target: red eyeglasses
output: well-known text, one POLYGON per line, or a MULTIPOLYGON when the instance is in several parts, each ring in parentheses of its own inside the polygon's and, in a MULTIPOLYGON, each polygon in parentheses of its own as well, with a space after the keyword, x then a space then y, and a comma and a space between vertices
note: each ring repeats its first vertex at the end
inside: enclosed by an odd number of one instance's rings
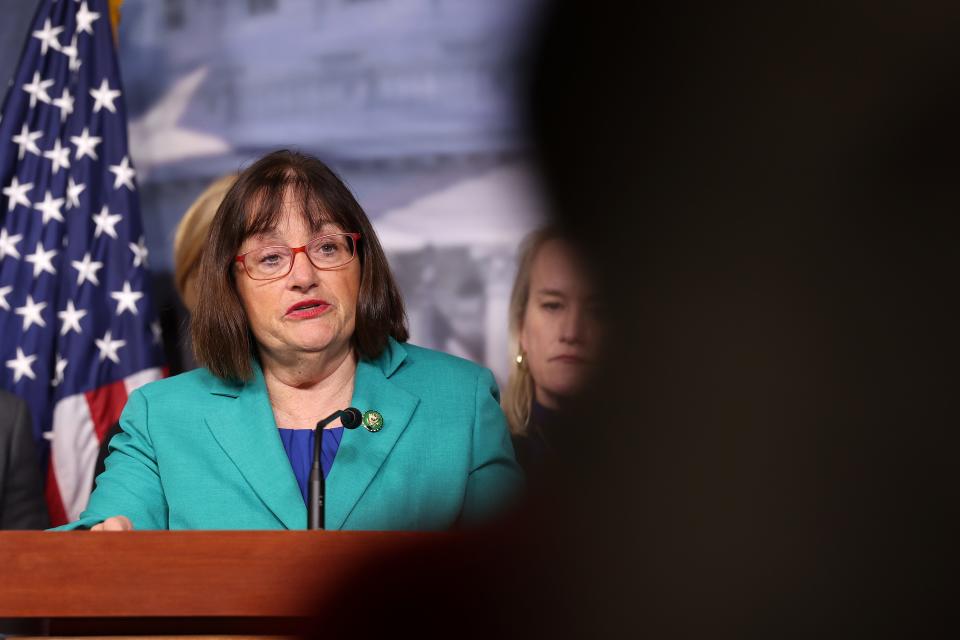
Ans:
POLYGON ((297 253, 304 253, 315 268, 322 270, 336 269, 350 263, 356 256, 357 244, 361 236, 361 233, 335 233, 321 236, 300 247, 272 246, 258 248, 235 257, 235 261, 241 263, 247 275, 254 280, 269 280, 283 277, 290 273, 297 253))

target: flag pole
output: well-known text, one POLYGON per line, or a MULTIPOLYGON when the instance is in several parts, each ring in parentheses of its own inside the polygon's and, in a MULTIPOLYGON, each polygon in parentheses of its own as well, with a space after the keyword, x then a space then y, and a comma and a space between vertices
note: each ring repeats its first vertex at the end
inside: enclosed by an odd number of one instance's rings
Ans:
POLYGON ((121 18, 121 5, 123 4, 123 0, 109 0, 109 13, 115 47, 119 47, 119 35, 118 31, 121 18))

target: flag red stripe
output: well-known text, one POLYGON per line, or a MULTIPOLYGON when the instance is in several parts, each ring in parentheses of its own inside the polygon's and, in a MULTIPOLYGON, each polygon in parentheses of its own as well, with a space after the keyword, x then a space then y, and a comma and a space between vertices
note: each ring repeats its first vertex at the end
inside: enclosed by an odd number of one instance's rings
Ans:
POLYGON ((120 380, 85 393, 98 441, 102 443, 111 426, 117 422, 128 398, 124 381, 120 380))
POLYGON ((45 495, 51 526, 59 526, 67 523, 68 521, 63 503, 61 498, 57 481, 54 470, 53 455, 52 450, 48 467, 45 495))

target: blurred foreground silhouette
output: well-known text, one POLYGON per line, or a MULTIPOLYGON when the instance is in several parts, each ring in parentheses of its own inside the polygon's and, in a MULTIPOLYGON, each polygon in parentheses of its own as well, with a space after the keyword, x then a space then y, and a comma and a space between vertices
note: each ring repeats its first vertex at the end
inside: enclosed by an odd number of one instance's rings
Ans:
POLYGON ((340 630, 367 638, 402 626, 422 635, 568 637, 878 637, 936 627, 945 621, 945 520, 957 503, 956 474, 947 435, 957 423, 955 405, 955 236, 948 232, 956 214, 960 99, 960 8, 950 3, 834 3, 822 10, 804 3, 754 3, 748 8, 659 3, 628 15, 597 3, 556 2, 533 58, 530 122, 548 192, 559 220, 588 244, 605 290, 612 338, 603 376, 569 420, 568 461, 548 490, 502 528, 414 556, 373 562, 324 614, 317 636, 340 630))

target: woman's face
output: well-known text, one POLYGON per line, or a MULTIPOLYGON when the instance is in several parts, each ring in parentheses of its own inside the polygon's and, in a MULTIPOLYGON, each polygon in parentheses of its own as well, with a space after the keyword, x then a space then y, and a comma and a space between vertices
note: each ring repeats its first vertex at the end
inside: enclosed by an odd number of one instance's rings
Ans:
MULTIPOLYGON (((245 274, 242 264, 236 263, 235 279, 237 290, 260 350, 276 360, 286 361, 312 353, 342 354, 349 350, 356 323, 356 309, 360 284, 360 262, 358 257, 343 267, 331 270, 317 270, 307 258, 306 253, 295 254, 291 273, 274 280, 254 280, 245 274)), ((237 253, 241 254, 265 246, 302 247, 319 235, 350 231, 326 224, 319 234, 313 233, 299 214, 285 210, 275 231, 246 238, 237 253)))
POLYGON ((525 354, 525 362, 533 379, 536 398, 543 406, 555 409, 563 400, 579 391, 594 365, 600 336, 600 326, 596 313, 596 301, 593 291, 566 243, 557 239, 548 241, 541 246, 532 264, 530 279, 530 292, 519 335, 520 348, 525 354))

